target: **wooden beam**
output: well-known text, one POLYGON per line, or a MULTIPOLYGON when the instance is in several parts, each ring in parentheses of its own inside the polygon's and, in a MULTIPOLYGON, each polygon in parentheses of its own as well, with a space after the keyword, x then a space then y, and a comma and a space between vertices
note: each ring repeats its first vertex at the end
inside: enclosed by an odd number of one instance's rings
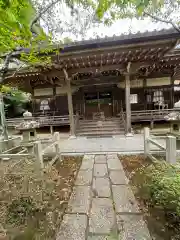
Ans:
POLYGON ((171 48, 174 46, 175 46, 176 40, 168 39, 163 40, 151 41, 129 44, 115 45, 115 46, 100 48, 93 49, 89 49, 77 51, 60 54, 60 59, 65 59, 69 57, 70 56, 86 56, 90 54, 95 54, 97 55, 102 53, 103 55, 105 52, 109 52, 113 53, 118 51, 116 50, 123 51, 126 49, 129 50, 129 49, 133 50, 139 48, 139 47, 148 48, 152 47, 152 46, 156 48, 161 47, 163 48, 164 47, 162 46, 167 47, 168 44, 170 49, 171 48))
MULTIPOLYGON (((96 72, 97 67, 95 66, 93 67, 82 68, 76 69, 72 69, 71 71, 71 69, 68 71, 70 75, 71 75, 75 74, 79 72, 80 73, 96 72)), ((120 66, 119 64, 117 65, 101 66, 99 66, 99 70, 103 71, 108 70, 117 70, 124 69, 125 67, 125 65, 121 64, 120 66)))
POLYGON ((63 69, 64 74, 67 87, 67 90, 68 104, 69 117, 70 123, 70 127, 71 135, 74 136, 75 136, 75 130, 74 115, 73 107, 72 94, 70 79, 68 76, 68 74, 66 70, 67 69, 63 69))

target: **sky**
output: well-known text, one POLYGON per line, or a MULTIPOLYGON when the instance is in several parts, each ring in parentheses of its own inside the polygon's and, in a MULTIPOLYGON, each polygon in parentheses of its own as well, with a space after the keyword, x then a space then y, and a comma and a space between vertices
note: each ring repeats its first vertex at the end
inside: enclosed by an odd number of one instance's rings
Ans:
MULTIPOLYGON (((141 32, 149 31, 160 30, 164 28, 169 28, 172 26, 165 24, 161 23, 157 23, 153 22, 149 19, 143 20, 131 19, 133 20, 127 19, 122 19, 124 20, 119 20, 115 22, 109 27, 103 26, 105 25, 100 25, 99 27, 90 29, 87 32, 86 39, 94 38, 94 35, 98 34, 98 36, 102 37, 109 36, 125 34, 141 32)), ((78 40, 81 40, 81 37, 79 37, 78 40)), ((71 36, 70 35, 67 34, 67 36, 71 36)), ((73 38, 77 38, 73 36, 72 36, 73 38)))
MULTIPOLYGON (((68 26, 73 26, 77 29, 82 29, 84 22, 91 22, 91 20, 92 14, 86 9, 87 10, 82 9, 78 9, 79 15, 78 20, 74 18, 71 14, 69 9, 67 9, 66 5, 61 3, 56 5, 52 12, 51 18, 53 18, 54 24, 56 26, 60 29, 57 35, 57 39, 55 40, 61 40, 66 37, 68 37, 73 40, 82 40, 82 38, 87 39, 94 38, 98 35, 100 37, 111 36, 115 35, 128 34, 129 32, 134 33, 140 32, 151 31, 156 30, 154 29, 160 30, 164 28, 169 28, 172 26, 164 23, 161 23, 153 22, 152 19, 148 18, 144 20, 132 19, 124 19, 115 21, 110 27, 105 26, 102 24, 98 25, 98 27, 92 27, 92 26, 87 30, 86 35, 82 37, 82 35, 76 36, 71 32, 73 31, 61 33, 61 27, 62 25, 64 29, 68 26), (78 27, 81 26, 80 28, 78 27)), ((42 21, 41 20, 41 24, 46 31, 46 27, 42 21)), ((41 1, 43 0, 38 0, 41 1)))

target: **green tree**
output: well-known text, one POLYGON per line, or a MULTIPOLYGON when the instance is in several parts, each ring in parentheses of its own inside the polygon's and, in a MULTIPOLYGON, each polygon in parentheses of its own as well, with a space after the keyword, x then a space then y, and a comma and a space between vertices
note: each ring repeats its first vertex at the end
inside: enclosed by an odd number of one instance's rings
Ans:
POLYGON ((9 70, 10 62, 20 60, 30 67, 41 65, 46 65, 51 63, 51 59, 47 53, 54 50, 49 46, 58 38, 60 38, 63 32, 68 32, 80 34, 95 20, 95 7, 91 1, 76 1, 68 0, 64 2, 57 0, 51 1, 53 0, 8 0, 4 1, 0 0, 0 51, 1 55, 0 57, 2 66, 0 70, 0 82, 3 82, 4 79, 9 70), (64 6, 66 10, 59 12, 56 11, 64 6), (64 12, 68 15, 64 16, 64 12), (71 19, 69 23, 67 19, 71 19))
POLYGON ((129 0, 112 0, 114 1, 106 0, 99 0, 98 3, 96 10, 96 13, 99 19, 106 24, 110 24, 114 21, 118 19, 127 18, 132 18, 134 17, 143 19, 149 17, 153 20, 171 25, 176 31, 180 32, 180 16, 179 12, 180 8, 180 1, 178 0, 129 0))
POLYGON ((0 89, 1 94, 2 92, 5 108, 5 112, 7 117, 15 117, 22 116, 23 112, 28 108, 30 108, 31 104, 31 94, 23 92, 23 91, 16 89, 3 85, 2 85, 0 89))

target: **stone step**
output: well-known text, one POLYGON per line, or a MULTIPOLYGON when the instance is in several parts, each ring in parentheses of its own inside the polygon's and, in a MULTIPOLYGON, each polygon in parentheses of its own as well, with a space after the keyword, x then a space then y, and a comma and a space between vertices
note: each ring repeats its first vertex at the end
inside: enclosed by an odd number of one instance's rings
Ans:
POLYGON ((107 128, 105 127, 110 128, 123 128, 123 125, 118 125, 120 124, 116 125, 99 125, 101 126, 97 125, 79 125, 79 127, 80 129, 85 128, 90 128, 88 129, 95 128, 107 128))
POLYGON ((104 121, 90 120, 80 120, 78 129, 77 130, 77 135, 82 136, 110 136, 115 135, 124 134, 124 126, 120 120, 121 119, 115 118, 113 119, 109 119, 104 121))
POLYGON ((125 130, 122 128, 101 128, 103 129, 97 128, 93 128, 91 129, 87 128, 83 128, 81 129, 77 129, 76 133, 77 131, 77 133, 90 132, 99 132, 97 133, 106 132, 122 132, 125 130))
POLYGON ((103 126, 107 126, 112 127, 110 126, 114 127, 118 126, 116 127, 123 126, 123 124, 117 123, 107 123, 109 124, 103 123, 93 123, 89 124, 83 123, 84 124, 80 123, 79 126, 84 127, 91 127, 96 126, 100 127, 103 126))
POLYGON ((76 134, 79 136, 108 136, 119 135, 124 134, 124 131, 118 131, 112 132, 114 131, 109 131, 95 132, 96 131, 92 132, 88 131, 86 132, 80 132, 76 134))
POLYGON ((84 126, 90 126, 94 125, 92 126, 97 125, 114 125, 112 126, 116 125, 119 125, 123 123, 117 122, 87 122, 89 123, 84 122, 80 122, 79 125, 84 126))
POLYGON ((122 121, 119 119, 117 120, 79 120, 79 122, 91 123, 92 122, 118 122, 122 121))

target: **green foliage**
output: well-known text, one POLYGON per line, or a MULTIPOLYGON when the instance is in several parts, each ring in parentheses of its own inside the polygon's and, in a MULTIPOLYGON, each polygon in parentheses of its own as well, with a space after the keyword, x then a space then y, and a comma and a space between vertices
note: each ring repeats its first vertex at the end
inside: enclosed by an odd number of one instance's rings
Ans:
POLYGON ((31 100, 31 95, 26 93, 22 91, 17 89, 13 89, 7 86, 3 85, 2 85, 0 89, 0 93, 1 91, 3 94, 5 106, 5 111, 7 116, 10 117, 22 116, 23 112, 29 107, 31 100))
POLYGON ((25 197, 21 197, 21 198, 13 200, 9 206, 8 205, 7 212, 7 222, 13 224, 24 224, 31 215, 32 217, 37 210, 33 201, 30 197, 26 198, 25 197))
POLYGON ((29 0, 9 0, 5 1, 0 1, 0 52, 7 53, 8 51, 12 51, 12 49, 16 49, 17 46, 27 46, 32 34, 31 33, 29 27, 30 23, 32 19, 35 15, 35 12, 29 0))
POLYGON ((167 213, 171 213, 174 217, 180 217, 180 200, 179 202, 180 196, 180 167, 178 166, 173 166, 165 162, 157 162, 147 167, 141 169, 139 178, 143 184, 139 186, 140 191, 144 199, 149 201, 154 205, 158 206, 164 209, 167 213))
POLYGON ((99 0, 96 9, 96 14, 101 21, 105 24, 107 25, 111 24, 114 20, 125 18, 137 18, 144 19, 149 17, 152 21, 161 22, 171 25, 176 31, 180 32, 180 17, 179 13, 180 5, 180 1, 178 0, 171 1, 167 0, 129 0, 111 0, 113 1, 107 0, 99 0))
POLYGON ((20 51, 20 58, 22 61, 30 66, 39 65, 45 65, 51 63, 51 58, 46 55, 50 51, 48 47, 52 41, 51 37, 45 34, 42 28, 36 23, 31 27, 32 22, 36 16, 36 12, 32 5, 30 0, 6 0, 8 2, 0 1, 0 51, 1 55, 13 52, 20 51))

